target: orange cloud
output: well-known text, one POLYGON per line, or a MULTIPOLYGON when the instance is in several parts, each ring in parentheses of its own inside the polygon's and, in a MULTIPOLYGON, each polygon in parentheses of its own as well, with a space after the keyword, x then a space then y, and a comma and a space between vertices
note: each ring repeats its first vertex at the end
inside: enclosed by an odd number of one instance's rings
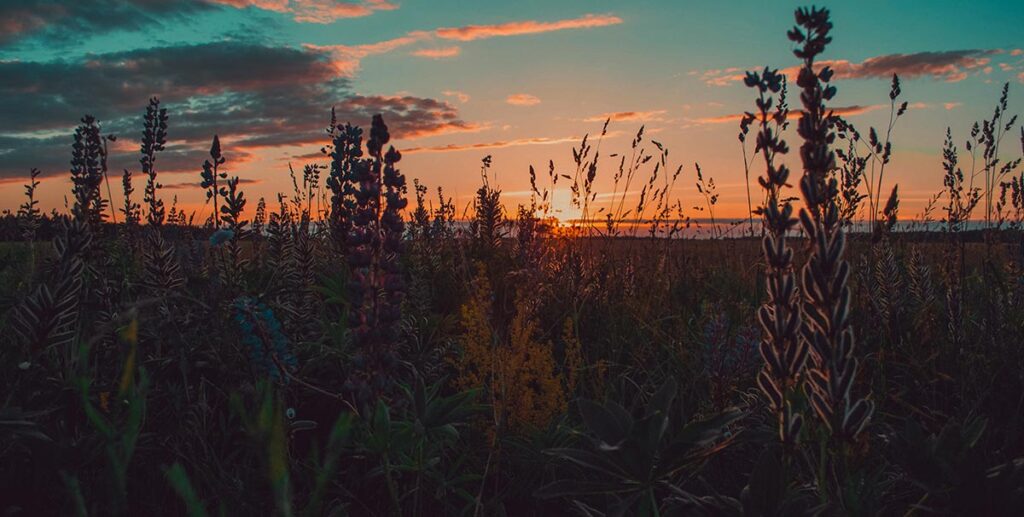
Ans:
POLYGON ((620 24, 624 21, 617 16, 588 14, 578 18, 567 19, 550 22, 544 22, 532 20, 511 22, 501 24, 483 25, 472 25, 460 27, 436 29, 435 33, 439 38, 462 41, 469 41, 497 37, 549 32, 562 30, 601 27, 620 24))
POLYGON ((701 78, 706 84, 714 86, 725 86, 736 81, 742 81, 745 76, 739 67, 730 67, 732 68, 707 70, 701 74, 701 78))
POLYGON ((376 11, 391 10, 397 9, 397 6, 385 0, 367 0, 359 3, 345 2, 334 0, 210 0, 214 3, 240 8, 253 7, 274 12, 292 14, 295 22, 306 23, 329 24, 339 19, 365 17, 372 14, 376 11))
POLYGON ((337 74, 344 77, 352 77, 359 69, 361 60, 367 56, 387 53, 392 51, 424 40, 430 37, 429 33, 421 31, 415 31, 399 37, 371 44, 355 45, 325 45, 305 44, 303 48, 328 53, 332 56, 332 64, 337 74))
MULTIPOLYGON (((182 182, 178 183, 161 184, 162 189, 176 190, 191 189, 198 189, 202 188, 200 182, 182 182)), ((259 184, 264 182, 260 179, 243 178, 239 178, 239 184, 245 185, 252 184, 259 184)), ((172 173, 163 173, 167 175, 172 173)))
MULTIPOLYGON (((495 25, 473 25, 450 28, 442 28, 431 31, 412 31, 402 36, 375 43, 356 45, 321 45, 307 44, 303 46, 308 49, 329 52, 334 56, 334 67, 340 76, 351 77, 358 71, 361 59, 367 56, 387 53, 397 49, 437 38, 448 40, 468 41, 496 37, 540 33, 560 30, 607 26, 622 23, 622 19, 615 16, 589 14, 578 18, 552 22, 524 21, 511 22, 495 25)), ((421 57, 436 58, 452 57, 459 54, 460 49, 456 46, 442 48, 416 50, 410 54, 421 57)), ((288 0, 215 0, 221 2, 243 4, 250 2, 267 3, 268 9, 288 0)), ((376 2, 370 1, 366 4, 395 7, 386 2, 376 2)), ((376 7, 379 11, 385 7, 376 7)))
POLYGON ((660 121, 667 110, 654 110, 650 111, 629 111, 604 113, 583 119, 586 122, 604 122, 605 120, 618 121, 660 121))
MULTIPOLYGON (((840 116, 855 116, 882 108, 884 105, 878 105, 837 107, 832 109, 833 114, 840 116)), ((698 124, 715 124, 735 122, 739 122, 745 115, 741 113, 695 119, 698 124)), ((796 119, 802 117, 804 111, 800 110, 793 110, 789 112, 788 119, 796 119)), ((926 106, 920 103, 916 103, 912 108, 922 108, 926 106)))
POLYGON ((420 57, 424 57, 434 59, 440 59, 458 56, 461 52, 461 48, 457 46, 449 46, 451 47, 431 48, 422 49, 411 52, 411 55, 420 57))
POLYGON ((962 103, 958 102, 947 102, 943 104, 943 106, 946 110, 952 110, 962 105, 962 103))
POLYGON ((446 90, 442 92, 442 94, 449 97, 455 97, 461 103, 467 103, 470 99, 470 95, 460 91, 446 90))
POLYGON ((490 149, 529 145, 547 145, 581 141, 581 137, 576 136, 559 138, 536 137, 484 143, 462 144, 451 144, 440 146, 407 148, 400 151, 404 154, 408 154, 424 152, 452 152, 470 150, 490 149))
POLYGON ((541 101, 539 98, 533 95, 524 93, 519 93, 510 95, 505 99, 508 104, 519 106, 532 106, 540 103, 541 101))

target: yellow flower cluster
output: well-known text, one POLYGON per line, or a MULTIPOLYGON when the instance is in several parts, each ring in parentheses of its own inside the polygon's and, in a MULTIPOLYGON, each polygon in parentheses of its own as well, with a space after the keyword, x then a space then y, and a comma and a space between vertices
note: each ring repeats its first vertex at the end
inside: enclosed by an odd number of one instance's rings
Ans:
POLYGON ((582 355, 581 344, 576 334, 574 321, 570 316, 564 320, 562 337, 564 345, 564 360, 565 382, 568 393, 575 393, 583 363, 582 355))
POLYGON ((561 377, 558 372, 550 343, 538 341, 536 315, 529 289, 521 288, 516 295, 515 312, 504 333, 494 327, 492 315, 492 288, 482 267, 474 280, 470 298, 461 308, 463 332, 461 338, 462 354, 456 366, 459 372, 457 383, 461 389, 483 388, 493 408, 495 431, 518 434, 544 428, 555 415, 562 414, 566 408, 566 394, 561 377))

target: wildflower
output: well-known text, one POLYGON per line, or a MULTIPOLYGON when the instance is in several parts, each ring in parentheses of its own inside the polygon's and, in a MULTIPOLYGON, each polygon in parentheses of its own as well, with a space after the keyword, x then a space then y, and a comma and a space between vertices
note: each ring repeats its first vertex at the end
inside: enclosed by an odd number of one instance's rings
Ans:
POLYGON ((838 181, 829 173, 835 169, 835 154, 829 147, 834 138, 835 115, 824 106, 836 93, 835 86, 828 85, 833 73, 827 66, 815 72, 814 59, 831 40, 829 33, 832 27, 827 10, 801 9, 795 14, 798 25, 789 34, 790 39, 802 46, 793 53, 804 62, 798 78, 805 115, 801 117, 797 133, 804 139, 800 152, 804 173, 799 184, 807 208, 800 211, 800 221, 811 243, 810 256, 802 271, 804 328, 801 333, 810 345, 808 379, 805 390, 812 408, 832 435, 848 439, 855 438, 866 426, 874 410, 874 403, 866 398, 858 398, 850 392, 860 363, 856 357, 854 333, 850 321, 849 265, 843 257, 846 246, 846 237, 840 222, 837 202, 838 181))
POLYGON ((292 367, 296 366, 296 360, 289 350, 287 339, 283 333, 281 325, 272 311, 264 304, 250 297, 240 297, 234 302, 235 318, 243 334, 243 342, 250 350, 251 360, 259 369, 268 373, 273 380, 283 380, 287 383, 287 377, 282 375, 279 367, 292 367))
POLYGON ((490 400, 498 427, 516 433, 544 428, 557 415, 565 410, 567 395, 562 376, 558 374, 550 343, 541 341, 537 336, 538 332, 535 305, 527 289, 522 289, 516 296, 515 313, 505 332, 496 332, 492 325, 493 293, 485 268, 481 267, 473 283, 471 299, 461 307, 463 333, 461 339, 463 353, 456 364, 459 374, 456 383, 461 388, 484 388, 490 400))
POLYGON ((225 228, 226 229, 220 229, 213 233, 210 238, 209 242, 212 247, 217 247, 228 242, 234 238, 235 234, 233 230, 225 228))

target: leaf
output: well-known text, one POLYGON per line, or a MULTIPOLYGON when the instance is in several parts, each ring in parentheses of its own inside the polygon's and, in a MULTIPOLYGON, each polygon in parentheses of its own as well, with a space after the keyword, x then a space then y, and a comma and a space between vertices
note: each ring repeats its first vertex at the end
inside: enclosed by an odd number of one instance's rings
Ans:
POLYGON ((669 378, 654 394, 648 403, 646 411, 647 416, 653 415, 656 411, 664 415, 668 415, 670 407, 676 396, 677 390, 677 384, 674 378, 669 378))
POLYGON ((618 446, 629 434, 633 426, 633 419, 625 409, 613 402, 603 405, 587 399, 580 399, 578 404, 581 415, 588 430, 604 443, 612 447, 618 446))
POLYGON ((759 456, 743 493, 743 509, 745 515, 776 515, 786 488, 786 479, 782 471, 780 451, 777 447, 767 447, 759 456))
POLYGON ((563 459, 590 470, 610 476, 622 479, 628 477, 627 470, 613 462, 604 454, 581 449, 569 448, 554 448, 543 451, 547 454, 563 459))
POLYGON ((534 494, 537 497, 544 499, 579 496, 612 494, 632 491, 634 488, 619 484, 599 481, 593 481, 569 479, 563 479, 552 482, 538 489, 534 494))
POLYGON ((165 475, 174 490, 183 501, 190 517, 204 517, 208 515, 193 487, 185 470, 180 464, 176 463, 165 472, 165 475))

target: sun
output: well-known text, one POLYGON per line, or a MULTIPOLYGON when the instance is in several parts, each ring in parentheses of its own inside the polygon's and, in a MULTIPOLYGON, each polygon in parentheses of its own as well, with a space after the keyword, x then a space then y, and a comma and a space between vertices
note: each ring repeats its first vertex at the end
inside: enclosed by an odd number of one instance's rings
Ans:
POLYGON ((583 218, 583 213, 581 209, 573 205, 570 191, 566 189, 556 189, 551 196, 551 209, 549 215, 554 217, 558 222, 558 226, 571 226, 580 222, 583 218))

